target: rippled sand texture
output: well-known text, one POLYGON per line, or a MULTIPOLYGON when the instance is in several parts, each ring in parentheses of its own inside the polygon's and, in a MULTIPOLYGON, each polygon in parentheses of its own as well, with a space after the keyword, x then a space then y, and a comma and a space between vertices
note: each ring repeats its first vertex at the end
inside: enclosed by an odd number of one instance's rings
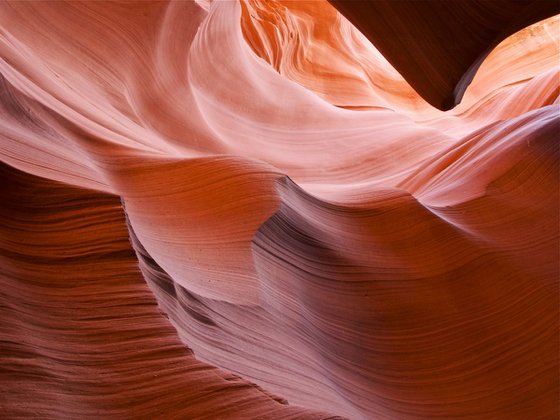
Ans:
MULTIPOLYGON (((486 56, 458 106, 446 113, 430 106, 432 85, 415 85, 409 70, 399 72, 366 38, 327 1, 200 1, 192 2, 17 2, 0 4, 0 139, 2 205, 0 209, 0 417, 81 418, 355 418, 464 418, 553 419, 558 417, 559 367, 559 98, 559 17, 549 18, 512 35, 486 56)), ((486 15, 472 12, 467 17, 488 26, 486 15)), ((415 57, 414 37, 408 37, 408 57, 415 57)))

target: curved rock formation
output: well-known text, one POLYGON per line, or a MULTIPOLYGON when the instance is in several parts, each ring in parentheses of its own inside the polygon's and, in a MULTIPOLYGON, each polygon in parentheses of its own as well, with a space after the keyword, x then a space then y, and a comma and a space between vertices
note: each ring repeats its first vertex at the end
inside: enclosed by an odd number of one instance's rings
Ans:
POLYGON ((554 0, 523 0, 459 1, 447 2, 443 1, 389 0, 328 0, 341 12, 374 44, 420 95, 433 106, 442 110, 449 110, 459 103, 479 67, 488 54, 504 39, 527 26, 560 13, 560 3, 554 0))
MULTIPOLYGON (((0 4, 0 153, 2 160, 0 339, 0 415, 45 417, 332 418, 554 418, 558 416, 559 218, 559 17, 551 17, 496 43, 512 32, 511 15, 522 3, 497 2, 489 15, 487 3, 436 3, 443 11, 472 17, 472 36, 449 35, 470 52, 456 62, 443 42, 418 54, 439 28, 411 25, 404 60, 430 61, 422 75, 441 74, 444 88, 410 78, 411 67, 401 67, 387 48, 388 32, 359 31, 327 2, 212 1, 186 2, 7 2, 0 4), (453 90, 459 76, 468 85, 480 58, 485 57, 459 105, 446 113, 431 107, 453 90)), ((402 3, 396 26, 426 15, 407 11, 419 3, 402 3)), ((366 7, 391 8, 398 3, 372 2, 366 7)), ((454 22, 433 12, 428 22, 454 22)), ((536 19, 527 14, 516 25, 517 30, 536 19)))
POLYGON ((0 388, 0 413, 3 418, 148 418, 173 416, 195 418, 330 418, 327 414, 287 405, 286 401, 237 376, 196 360, 191 350, 181 343, 169 322, 158 309, 154 298, 142 278, 128 237, 124 215, 118 197, 74 188, 26 174, 2 165, 0 172, 2 179, 1 237, 2 293, 0 297, 0 351, 2 362, 0 388))

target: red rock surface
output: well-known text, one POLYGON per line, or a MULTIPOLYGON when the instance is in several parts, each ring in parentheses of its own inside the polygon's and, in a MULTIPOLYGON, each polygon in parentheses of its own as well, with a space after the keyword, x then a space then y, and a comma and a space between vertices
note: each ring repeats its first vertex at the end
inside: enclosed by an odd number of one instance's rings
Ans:
MULTIPOLYGON (((415 82, 385 49, 392 36, 362 34, 327 2, 201 1, 191 2, 7 2, 0 4, 0 145, 2 185, 0 252, 0 415, 77 418, 332 418, 558 418, 559 221, 559 17, 535 23, 503 41, 484 59, 459 105, 447 113, 432 107, 434 86, 415 82)), ((468 14, 446 5, 446 10, 465 17, 458 46, 480 53, 471 42, 496 44, 504 36, 487 39, 477 24, 503 35, 512 33, 504 0, 490 18, 470 2, 468 14)), ((452 86, 463 62, 452 52, 438 60, 410 33, 402 59, 426 61, 452 86)), ((403 9, 393 24, 394 29, 419 17, 403 9)), ((428 38, 430 28, 410 25, 428 38)))
POLYGON ((328 0, 360 29, 418 92, 434 107, 444 110, 451 109, 460 102, 464 93, 486 56, 504 39, 525 27, 560 13, 560 2, 553 0, 431 1, 403 0, 328 0))

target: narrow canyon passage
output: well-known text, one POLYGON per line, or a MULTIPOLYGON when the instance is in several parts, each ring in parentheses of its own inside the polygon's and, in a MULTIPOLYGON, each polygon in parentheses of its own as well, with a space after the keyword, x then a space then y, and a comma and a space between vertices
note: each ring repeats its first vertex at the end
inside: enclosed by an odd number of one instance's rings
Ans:
POLYGON ((0 140, 2 204, 0 210, 0 417, 7 418, 303 418, 398 419, 463 418, 553 419, 559 417, 560 139, 560 30, 557 1, 484 2, 217 1, 197 0, 168 2, 5 2, 0 5, 0 140), (444 41, 441 29, 456 27, 444 41))

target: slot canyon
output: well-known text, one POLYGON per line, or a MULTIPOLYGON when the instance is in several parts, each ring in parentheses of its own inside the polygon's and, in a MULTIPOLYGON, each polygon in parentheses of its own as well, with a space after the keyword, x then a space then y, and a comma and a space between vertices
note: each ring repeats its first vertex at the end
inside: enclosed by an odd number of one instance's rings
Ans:
POLYGON ((560 3, 556 0, 329 0, 189 0, 185 1, 4 1, 0 10, 0 418, 83 419, 552 419, 560 419, 560 297, 560 3))

